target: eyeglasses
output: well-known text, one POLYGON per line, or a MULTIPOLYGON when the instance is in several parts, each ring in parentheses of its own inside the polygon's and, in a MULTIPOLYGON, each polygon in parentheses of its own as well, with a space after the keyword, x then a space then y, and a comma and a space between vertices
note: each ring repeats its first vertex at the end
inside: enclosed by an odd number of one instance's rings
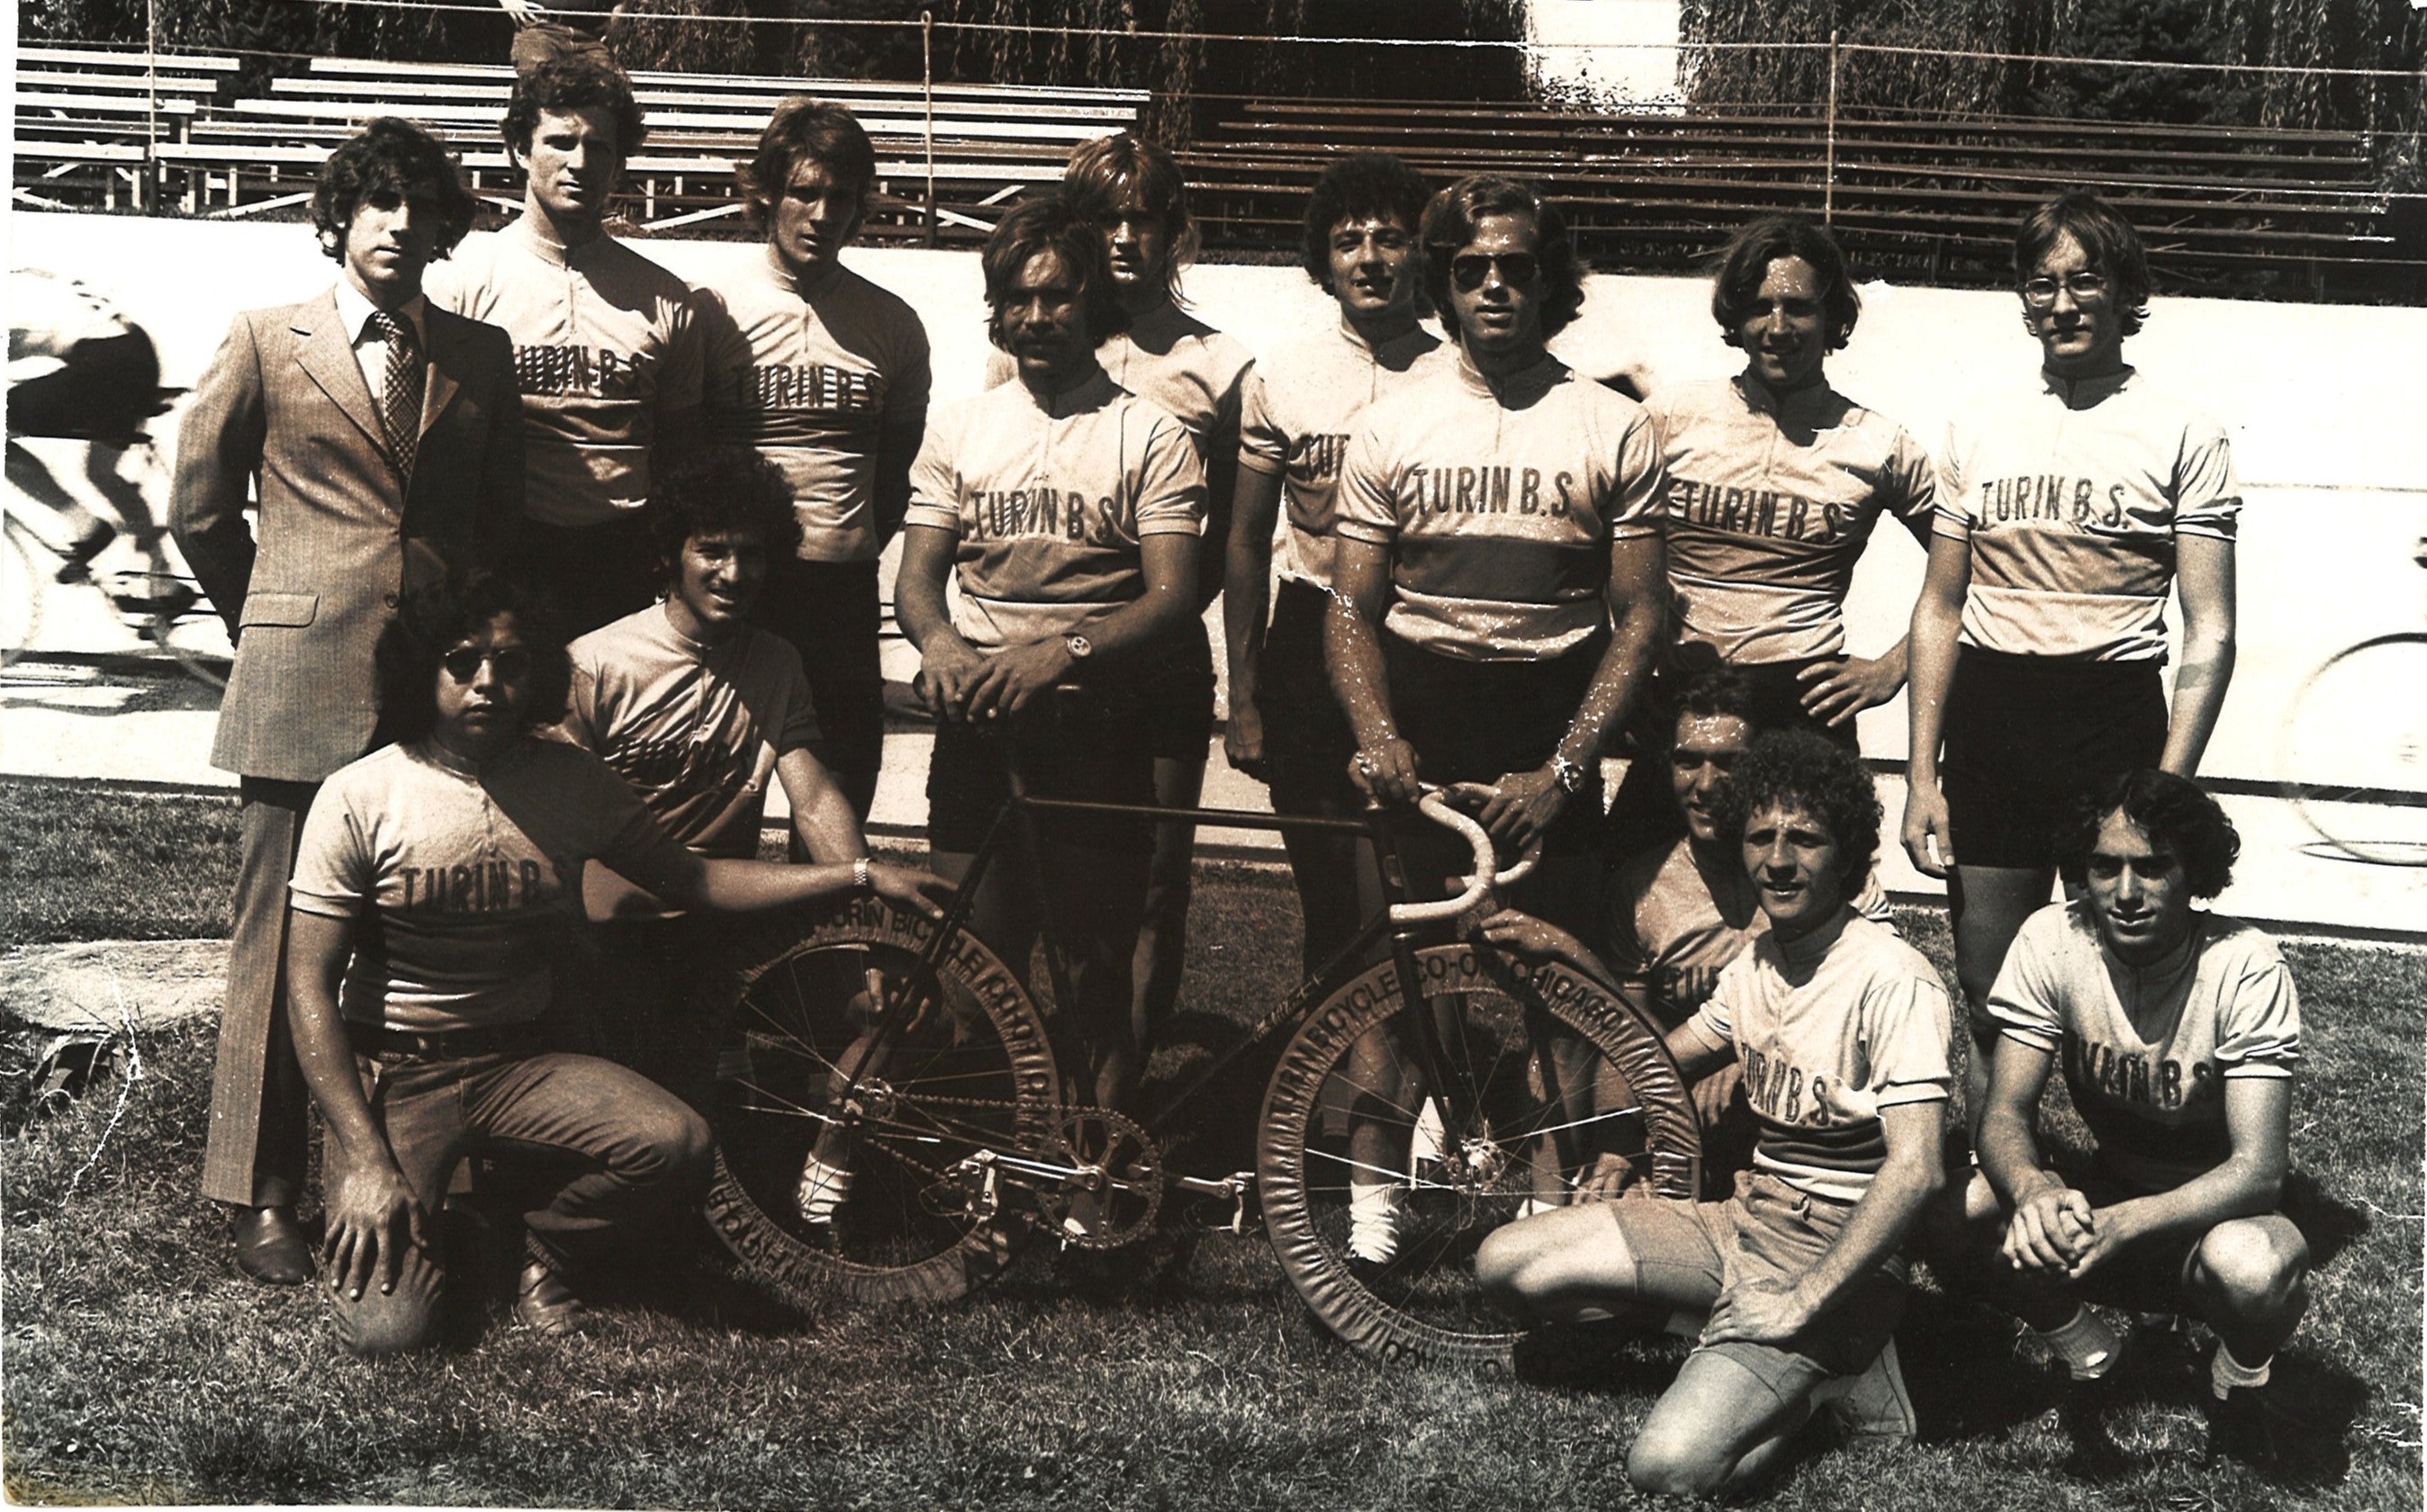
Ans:
POLYGON ((497 677, 504 682, 523 678, 531 669, 531 656, 528 649, 519 645, 486 648, 462 646, 448 651, 440 658, 440 665, 450 679, 462 685, 472 682, 484 663, 492 667, 497 677))
POLYGON ((2021 285, 2022 296, 2027 304, 2035 309, 2046 309, 2053 305, 2061 288, 2070 293, 2077 303, 2089 303, 2104 299, 2109 291, 2109 281, 2105 275, 2089 271, 2068 274, 2062 280, 2043 276, 2026 280, 2021 285))
POLYGON ((1493 254, 1469 253, 1454 257, 1450 266, 1452 280, 1460 291, 1471 292, 1480 288, 1490 272, 1496 268, 1504 284, 1512 286, 1530 285, 1539 273, 1539 261, 1536 254, 1527 252, 1493 254))

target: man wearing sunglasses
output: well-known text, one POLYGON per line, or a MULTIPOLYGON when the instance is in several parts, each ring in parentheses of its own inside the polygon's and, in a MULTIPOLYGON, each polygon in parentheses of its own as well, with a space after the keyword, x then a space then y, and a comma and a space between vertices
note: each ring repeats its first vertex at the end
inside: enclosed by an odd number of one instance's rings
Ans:
POLYGON ((1459 353, 1371 406, 1344 460, 1338 492, 1333 595, 1325 636, 1331 678, 1357 737, 1360 783, 1392 801, 1412 800, 1418 781, 1474 784, 1484 823, 1508 847, 1544 839, 1545 861, 1517 904, 1571 929, 1590 928, 1598 908, 1594 832, 1601 819, 1600 753, 1643 680, 1661 630, 1664 565, 1653 509, 1661 480, 1660 443, 1640 406, 1576 374, 1546 349, 1582 306, 1581 270, 1561 216, 1529 185, 1484 174, 1460 181, 1432 200, 1420 227, 1428 288, 1459 353))

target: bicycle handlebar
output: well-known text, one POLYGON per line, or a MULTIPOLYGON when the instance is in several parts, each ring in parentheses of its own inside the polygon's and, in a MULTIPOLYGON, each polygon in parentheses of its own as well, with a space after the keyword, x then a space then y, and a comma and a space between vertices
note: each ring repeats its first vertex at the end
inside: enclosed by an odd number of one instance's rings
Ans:
POLYGON ((1538 834, 1509 869, 1498 870, 1492 839, 1479 821, 1450 805, 1441 789, 1427 788, 1422 794, 1416 806, 1424 816, 1456 832, 1466 840, 1474 855, 1474 870, 1462 879, 1462 890, 1453 897, 1434 902, 1393 904, 1389 911, 1392 922, 1402 925, 1453 919, 1473 909, 1495 887, 1509 886, 1530 873, 1539 860, 1542 839, 1538 834))

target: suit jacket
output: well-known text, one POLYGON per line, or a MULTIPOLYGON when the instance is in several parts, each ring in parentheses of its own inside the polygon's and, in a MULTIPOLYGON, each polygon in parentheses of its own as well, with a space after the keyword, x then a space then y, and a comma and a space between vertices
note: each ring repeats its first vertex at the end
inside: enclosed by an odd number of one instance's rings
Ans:
POLYGON ((241 313, 195 391, 181 429, 170 523, 199 582, 226 621, 236 649, 211 757, 215 766, 250 776, 317 782, 366 750, 379 716, 374 647, 406 593, 450 580, 501 558, 520 519, 523 486, 522 424, 510 339, 502 330, 425 305, 427 376, 418 443, 407 484, 389 454, 383 424, 331 291, 294 306, 241 313), (245 518, 249 484, 258 480, 258 539, 245 518))

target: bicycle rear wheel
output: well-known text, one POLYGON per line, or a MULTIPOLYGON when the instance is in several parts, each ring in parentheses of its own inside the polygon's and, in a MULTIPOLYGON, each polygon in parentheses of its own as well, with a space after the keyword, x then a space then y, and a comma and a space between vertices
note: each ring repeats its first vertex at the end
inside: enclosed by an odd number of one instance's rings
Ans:
POLYGON ((1354 1348, 1378 1358, 1456 1361, 1506 1370, 1525 1325, 1483 1296, 1471 1260, 1485 1235, 1528 1211, 1562 1203, 1596 1165, 1621 1159, 1659 1195, 1694 1196, 1700 1158, 1700 1126, 1657 1032, 1602 986, 1561 964, 1526 965, 1488 947, 1465 943, 1426 948, 1416 954, 1436 1050, 1425 1056, 1391 962, 1375 967, 1339 990, 1300 1027, 1269 1085, 1260 1136, 1259 1182, 1268 1230, 1283 1269, 1317 1315, 1354 1348), (1390 1185, 1397 1213, 1397 1255, 1385 1264, 1350 1261, 1351 1174, 1390 1185))
POLYGON ((1058 1085, 1042 1022, 1019 983, 972 935, 956 934, 933 971, 922 961, 938 923, 866 899, 804 927, 793 915, 740 942, 715 1007, 725 1015, 714 1118, 720 1147, 708 1212, 713 1227, 755 1277, 795 1300, 939 1301, 958 1296, 1006 1263, 1023 1222, 997 1206, 982 1167, 991 1156, 1044 1149, 1056 1132, 1058 1085), (805 1162, 824 1131, 839 1135, 839 1162, 852 1184, 828 1223, 806 1222, 799 1199, 805 1162), (871 1033, 878 1003, 909 998, 918 1012, 881 1037, 871 1033))
POLYGON ((2324 661, 2305 680, 2282 727, 2277 762, 2281 791, 2321 838, 2308 849, 2326 856, 2382 865, 2427 866, 2427 633, 2403 631, 2356 643, 2324 661))

